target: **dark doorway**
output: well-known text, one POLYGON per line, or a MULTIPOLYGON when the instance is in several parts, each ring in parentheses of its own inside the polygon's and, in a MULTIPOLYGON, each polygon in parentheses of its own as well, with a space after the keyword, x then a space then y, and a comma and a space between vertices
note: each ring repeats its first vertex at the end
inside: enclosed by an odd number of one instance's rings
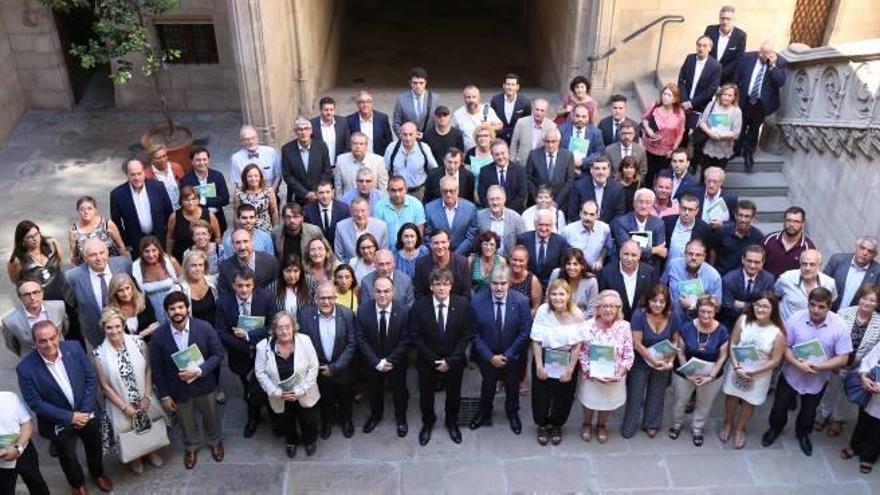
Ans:
POLYGON ((83 95, 95 69, 84 69, 78 58, 70 53, 71 45, 78 45, 87 44, 90 37, 94 34, 93 25, 95 21, 94 12, 89 8, 81 7, 72 9, 64 13, 54 12, 54 18, 60 42, 75 103, 79 102, 83 95))
POLYGON ((431 86, 458 88, 467 83, 483 86, 500 86, 505 73, 516 72, 527 81, 536 81, 529 72, 529 58, 525 16, 526 0, 455 0, 435 1, 413 0, 347 0, 337 79, 337 86, 354 86, 381 87, 405 85, 408 69, 419 64, 427 69, 431 86))

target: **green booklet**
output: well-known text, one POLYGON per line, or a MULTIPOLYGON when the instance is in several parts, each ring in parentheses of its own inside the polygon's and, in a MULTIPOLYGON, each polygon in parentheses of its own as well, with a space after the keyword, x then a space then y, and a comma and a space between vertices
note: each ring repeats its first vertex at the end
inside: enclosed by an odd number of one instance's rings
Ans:
POLYGON ((711 113, 708 118, 708 123, 710 128, 714 131, 727 131, 731 130, 731 119, 729 113, 711 113))
POLYGON ((819 340, 817 339, 811 339, 811 340, 798 344, 792 347, 792 351, 796 357, 809 363, 814 364, 822 362, 826 360, 825 352, 819 340))
POLYGON ((544 367, 550 378, 559 379, 565 371, 569 364, 570 352, 566 350, 566 351, 551 349, 544 349, 544 367))
POLYGON ((217 197, 216 183, 197 184, 196 188, 201 198, 212 199, 217 197))
POLYGON ((715 364, 714 362, 709 362, 692 356, 686 363, 677 369, 677 372, 687 377, 696 376, 709 376, 714 368, 715 364))
POLYGON ((704 217, 710 220, 720 220, 725 221, 730 219, 730 213, 726 203, 721 197, 718 200, 707 207, 704 212, 704 217))
POLYGON ((182 350, 176 352, 170 356, 180 371, 190 368, 193 366, 198 366, 205 362, 199 347, 195 344, 191 344, 190 346, 182 350))
POLYGON ((653 245, 653 233, 650 231, 630 231, 629 233, 630 239, 638 244, 640 249, 650 249, 653 245))
POLYGON ((263 328, 265 324, 265 317, 261 316, 251 316, 239 315, 237 325, 237 327, 249 332, 263 328))
POLYGON ((754 345, 732 345, 731 348, 733 354, 740 366, 748 370, 756 368, 760 364, 761 359, 757 349, 754 345))
POLYGON ((20 437, 20 433, 12 433, 8 434, 0 435, 0 450, 6 449, 18 443, 20 437))
POLYGON ((291 376, 284 380, 279 383, 279 387, 284 391, 290 391, 299 388, 303 387, 305 383, 305 379, 303 375, 299 373, 295 372, 291 376))
POLYGON ((604 379, 614 378, 615 374, 616 347, 611 345, 590 344, 588 353, 590 364, 590 369, 589 376, 595 378, 606 378, 604 379))
POLYGON ((585 138, 579 138, 573 135, 570 139, 568 149, 574 154, 582 158, 587 156, 590 144, 590 140, 585 138))
POLYGON ((663 360, 667 360, 675 355, 678 349, 667 339, 665 339, 655 344, 648 349, 655 359, 663 360))
POLYGON ((679 294, 687 298, 694 305, 699 297, 704 294, 703 282, 698 278, 678 282, 678 286, 679 294))

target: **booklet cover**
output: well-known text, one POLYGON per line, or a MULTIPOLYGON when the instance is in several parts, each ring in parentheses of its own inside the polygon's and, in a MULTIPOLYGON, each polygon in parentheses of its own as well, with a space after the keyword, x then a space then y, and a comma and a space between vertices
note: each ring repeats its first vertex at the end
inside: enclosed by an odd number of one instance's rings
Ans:
POLYGON ((716 363, 706 361, 692 356, 686 363, 677 369, 677 372, 687 377, 696 376, 706 376, 710 375, 716 363))
POLYGON ((563 351, 552 349, 544 349, 544 366, 550 378, 559 379, 562 375, 569 364, 570 355, 570 351, 563 351))
POLYGON ((305 382, 304 376, 299 373, 295 372, 291 376, 284 380, 279 383, 279 387, 284 391, 290 391, 303 386, 305 382))
POLYGON ((20 433, 12 433, 8 434, 0 435, 0 450, 8 448, 18 443, 20 437, 20 433))
POLYGON ((675 355, 677 349, 668 339, 664 339, 650 347, 649 350, 656 359, 667 360, 675 355))
POLYGON ((731 349, 738 363, 744 368, 748 370, 753 369, 760 365, 761 359, 756 347, 753 345, 741 345, 739 346, 731 346, 731 349))
POLYGON ((641 249, 650 249, 653 245, 653 233, 650 231, 629 231, 630 239, 637 243, 641 249))
POLYGON ((595 378, 606 378, 604 379, 614 378, 615 374, 615 369, 616 347, 611 345, 590 344, 589 349, 590 370, 589 375, 595 378))
POLYGON ((708 123, 710 128, 714 131, 729 131, 731 128, 731 121, 729 113, 711 113, 708 118, 708 123))
POLYGON ((796 345, 791 348, 796 357, 812 364, 822 362, 826 360, 824 349, 818 339, 813 339, 796 345))
POLYGON ((196 344, 192 344, 185 349, 178 351, 171 355, 172 359, 180 371, 184 370, 193 366, 198 366, 204 363, 204 358, 199 348, 196 344))
POLYGON ((249 332, 263 328, 265 324, 265 317, 261 316, 251 316, 239 315, 238 320, 237 327, 249 332))
POLYGON ((216 183, 197 184, 196 188, 201 198, 212 199, 217 197, 216 183))
POLYGON ((590 140, 585 138, 579 138, 573 135, 570 139, 568 148, 573 154, 578 155, 582 158, 587 156, 590 144, 590 140))
POLYGON ((712 220, 725 220, 730 218, 730 213, 726 203, 723 199, 719 198, 720 199, 706 208, 705 213, 706 217, 712 220))
POLYGON ((695 303, 697 299, 704 294, 704 290, 702 282, 698 277, 694 279, 686 280, 678 283, 679 294, 688 298, 695 303))

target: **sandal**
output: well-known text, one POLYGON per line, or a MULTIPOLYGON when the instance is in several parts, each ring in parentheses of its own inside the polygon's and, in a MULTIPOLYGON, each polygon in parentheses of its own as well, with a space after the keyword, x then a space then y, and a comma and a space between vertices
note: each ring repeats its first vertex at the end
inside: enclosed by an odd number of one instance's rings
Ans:
POLYGON ((562 440, 562 434, 561 427, 557 426, 551 427, 550 438, 551 443, 555 446, 560 444, 562 440))
POLYGON ((718 433, 718 437, 721 442, 725 443, 729 441, 732 428, 732 425, 726 424, 721 427, 718 433))
POLYGON ((673 426, 669 428, 668 433, 670 439, 676 440, 680 435, 681 431, 681 427, 679 426, 677 427, 673 426))
POLYGON ((583 441, 588 442, 592 441, 592 428, 591 424, 583 424, 582 427, 581 437, 583 441))
POLYGON ((873 465, 869 463, 860 463, 859 465, 859 469, 860 473, 864 474, 868 474, 872 472, 873 465))
POLYGON ((823 418, 819 419, 814 420, 814 428, 816 431, 820 431, 824 429, 828 426, 830 419, 831 418, 823 418))
POLYGON ((538 427, 537 436, 537 440, 540 446, 545 446, 550 442, 548 428, 546 427, 538 427))
POLYGON ((840 451, 840 457, 845 460, 847 460, 855 456, 855 454, 851 447, 848 446, 846 447, 840 451))
POLYGON ((826 433, 828 437, 835 437, 839 436, 842 432, 842 427, 845 422, 839 421, 833 421, 827 428, 826 433))
POLYGON ((600 444, 605 444, 608 440, 608 434, 607 429, 605 425, 597 425, 597 438, 600 444))
POLYGON ((734 449, 741 449, 745 447, 747 439, 746 434, 746 430, 742 429, 737 429, 735 433, 734 442, 734 449))
POLYGON ((693 444, 697 447, 702 447, 704 442, 704 436, 700 433, 694 433, 693 436, 693 440, 692 438, 693 444))

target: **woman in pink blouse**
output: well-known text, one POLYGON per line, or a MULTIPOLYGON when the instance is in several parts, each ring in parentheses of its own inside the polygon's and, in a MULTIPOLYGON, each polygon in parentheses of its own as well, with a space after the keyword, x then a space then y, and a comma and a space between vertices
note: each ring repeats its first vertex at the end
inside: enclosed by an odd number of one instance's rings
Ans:
POLYGON ((685 133, 685 115, 680 106, 681 100, 680 89, 676 83, 668 83, 661 89, 660 100, 652 105, 644 115, 642 121, 642 143, 646 149, 647 155, 647 171, 644 182, 650 188, 653 184, 654 178, 659 171, 670 168, 670 160, 672 151, 679 147, 685 133))
POLYGON ((634 361, 634 352, 630 324, 623 319, 622 302, 619 294, 613 290, 606 290, 599 293, 595 317, 587 322, 586 337, 579 359, 581 374, 581 379, 577 396, 583 407, 583 415, 582 440, 591 441, 593 434, 592 419, 594 410, 598 411, 597 436, 599 443, 605 443, 608 438, 606 424, 611 412, 626 403, 626 376, 634 361), (607 351, 608 360, 601 359, 601 350, 607 351), (609 366, 604 364, 613 359, 613 363, 609 366))

